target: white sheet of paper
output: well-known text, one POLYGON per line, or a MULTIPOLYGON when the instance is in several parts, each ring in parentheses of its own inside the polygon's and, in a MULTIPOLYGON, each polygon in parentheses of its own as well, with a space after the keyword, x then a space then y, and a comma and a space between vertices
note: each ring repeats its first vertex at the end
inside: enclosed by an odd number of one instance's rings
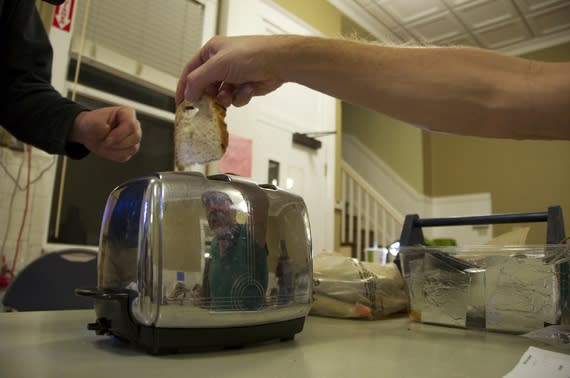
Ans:
POLYGON ((532 346, 523 354, 518 364, 503 378, 534 378, 538 377, 561 378, 570 378, 570 355, 543 350, 532 346))

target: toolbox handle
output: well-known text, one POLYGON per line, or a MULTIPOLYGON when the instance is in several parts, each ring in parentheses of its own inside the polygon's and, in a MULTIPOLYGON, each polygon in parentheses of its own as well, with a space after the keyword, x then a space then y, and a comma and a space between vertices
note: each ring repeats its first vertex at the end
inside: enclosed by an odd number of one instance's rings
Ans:
POLYGON ((424 243, 422 227, 455 226, 471 225, 492 224, 518 223, 539 222, 547 222, 547 244, 560 244, 565 238, 565 234, 562 210, 560 206, 550 206, 546 212, 526 213, 517 213, 477 216, 454 217, 442 218, 426 218, 422 219, 416 214, 410 214, 406 216, 402 230, 400 241, 400 246, 410 246, 424 243))
POLYGON ((508 214, 504 214, 480 216, 469 216, 440 218, 429 218, 419 219, 415 222, 415 226, 424 227, 451 226, 470 225, 493 224, 513 223, 536 222, 543 222, 548 220, 548 212, 538 212, 536 213, 508 214))

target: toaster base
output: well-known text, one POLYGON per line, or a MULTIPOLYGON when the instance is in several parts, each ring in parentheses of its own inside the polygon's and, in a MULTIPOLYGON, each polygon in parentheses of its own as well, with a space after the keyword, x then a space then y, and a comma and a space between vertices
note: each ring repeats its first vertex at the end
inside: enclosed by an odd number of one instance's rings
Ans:
POLYGON ((211 328, 173 328, 149 326, 143 325, 135 321, 129 311, 129 305, 137 294, 128 290, 76 289, 77 294, 96 298, 95 302, 96 322, 88 324, 88 329, 94 331, 99 335, 112 335, 119 339, 141 347, 151 354, 168 354, 182 352, 200 351, 213 349, 236 348, 251 344, 274 340, 286 341, 294 339, 294 335, 302 331, 306 316, 288 320, 256 325, 246 326, 211 328))
POLYGON ((296 333, 301 332, 304 325, 305 317, 274 323, 251 326, 220 328, 160 328, 149 326, 140 326, 137 340, 131 340, 152 354, 158 355, 214 349, 226 349, 243 347, 247 345, 274 340, 286 341, 293 340, 296 333))

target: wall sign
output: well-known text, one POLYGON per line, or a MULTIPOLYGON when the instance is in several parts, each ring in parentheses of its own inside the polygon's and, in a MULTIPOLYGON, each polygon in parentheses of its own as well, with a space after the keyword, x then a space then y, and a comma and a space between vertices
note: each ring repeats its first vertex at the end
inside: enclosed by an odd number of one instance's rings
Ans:
POLYGON ((229 134, 229 143, 226 151, 219 163, 219 168, 221 173, 229 173, 245 177, 251 177, 252 173, 252 140, 231 134, 229 134))
POLYGON ((63 4, 55 7, 52 22, 52 26, 66 32, 70 32, 73 17, 73 13, 75 5, 75 0, 66 0, 63 4))

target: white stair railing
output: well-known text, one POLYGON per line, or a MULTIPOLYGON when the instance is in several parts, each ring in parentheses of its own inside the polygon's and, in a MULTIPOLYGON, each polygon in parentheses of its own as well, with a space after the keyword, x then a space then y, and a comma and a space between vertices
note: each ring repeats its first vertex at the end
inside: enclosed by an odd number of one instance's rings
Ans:
POLYGON ((398 211, 391 206, 387 200, 370 185, 353 169, 345 161, 341 161, 342 186, 341 213, 341 243, 356 245, 356 257, 361 260, 366 260, 365 252, 366 248, 381 246, 386 247, 399 238, 404 218, 398 211))

